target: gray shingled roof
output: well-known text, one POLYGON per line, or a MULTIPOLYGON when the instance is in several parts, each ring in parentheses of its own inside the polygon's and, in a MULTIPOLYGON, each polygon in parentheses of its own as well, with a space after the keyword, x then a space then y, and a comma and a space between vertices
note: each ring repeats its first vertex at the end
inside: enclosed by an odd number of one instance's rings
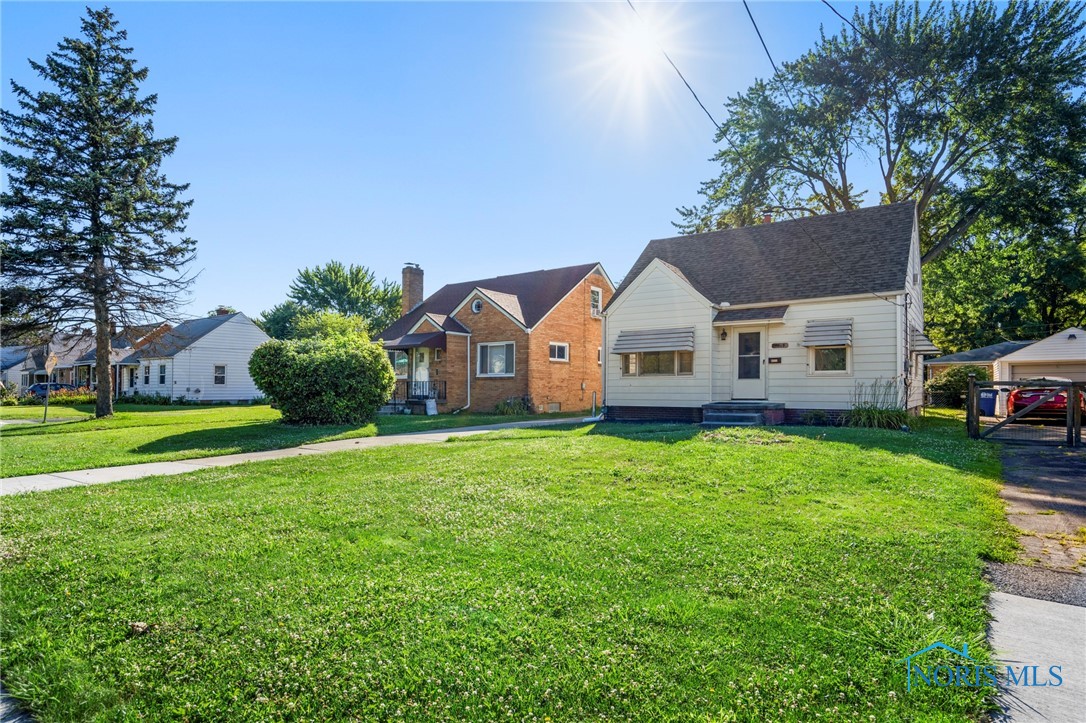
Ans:
POLYGON ((979 348, 960 352, 936 358, 927 360, 925 364, 987 364, 1009 354, 1036 343, 1032 341, 1006 341, 979 348))
MULTIPOLYGON (((436 318, 440 315, 449 315, 478 287, 496 303, 504 308, 526 327, 531 328, 573 288, 599 264, 593 263, 548 270, 542 270, 446 285, 427 298, 417 307, 401 317, 375 338, 392 339, 404 336, 427 313, 436 318)), ((447 331, 458 331, 464 328, 452 319, 448 319, 442 326, 447 331)))
POLYGON ((234 317, 244 315, 239 312, 232 314, 219 315, 188 320, 182 322, 142 348, 135 352, 135 356, 142 359, 151 358, 172 357, 234 317))
POLYGON ((774 320, 782 320, 788 309, 789 305, 769 306, 742 309, 726 309, 718 312, 714 318, 714 324, 732 324, 751 321, 774 320))
POLYGON ((700 293, 711 302, 744 305, 900 290, 905 286, 915 215, 915 204, 908 202, 861 209, 855 211, 650 241, 608 304, 612 305, 655 258, 673 267, 700 293))

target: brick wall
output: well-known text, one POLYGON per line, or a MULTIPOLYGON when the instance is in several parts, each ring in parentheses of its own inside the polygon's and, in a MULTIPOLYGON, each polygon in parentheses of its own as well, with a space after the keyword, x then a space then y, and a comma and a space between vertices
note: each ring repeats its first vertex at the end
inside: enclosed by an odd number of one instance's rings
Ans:
MULTIPOLYGON (((471 331, 471 372, 472 378, 471 411, 491 411, 499 401, 513 397, 521 397, 528 394, 528 374, 529 350, 528 335, 511 319, 484 298, 480 314, 471 311, 472 301, 482 297, 474 293, 453 317, 471 331), (478 377, 478 344, 487 342, 513 342, 515 346, 515 377, 478 377)), ((464 356, 462 346, 456 356, 463 360, 464 356)), ((445 357, 451 361, 455 357, 450 354, 445 357)))
POLYGON ((592 287, 601 289, 603 306, 609 301, 612 292, 605 279, 596 273, 587 277, 562 300, 559 304, 531 333, 528 373, 529 392, 538 411, 548 411, 551 404, 557 404, 562 412, 590 409, 593 390, 597 395, 597 404, 602 400, 602 368, 598 361, 597 353, 602 344, 602 319, 592 317, 590 311, 590 291, 592 287), (565 362, 550 361, 550 342, 569 344, 569 360, 565 362))

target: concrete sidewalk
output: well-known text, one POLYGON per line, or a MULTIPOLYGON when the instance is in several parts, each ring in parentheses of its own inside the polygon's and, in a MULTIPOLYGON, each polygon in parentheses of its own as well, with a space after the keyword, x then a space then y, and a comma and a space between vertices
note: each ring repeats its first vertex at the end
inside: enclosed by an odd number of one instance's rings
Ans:
POLYGON ((44 491, 68 487, 109 483, 159 475, 175 475, 206 468, 230 466, 244 463, 351 450, 361 450, 395 445, 440 443, 452 437, 464 437, 498 430, 563 424, 580 423, 580 417, 505 423, 352 439, 310 444, 291 448, 175 461, 159 462, 50 473, 0 479, 0 496, 35 491, 44 491))
POLYGON ((996 660, 1016 668, 1036 665, 1042 680, 1049 680, 1049 667, 1058 665, 1064 682, 1058 687, 1014 685, 1002 685, 996 700, 1003 712, 992 717, 996 721, 1017 723, 1029 721, 1060 723, 1083 720, 1086 715, 1086 608, 994 591, 990 599, 991 622, 989 636, 996 660))

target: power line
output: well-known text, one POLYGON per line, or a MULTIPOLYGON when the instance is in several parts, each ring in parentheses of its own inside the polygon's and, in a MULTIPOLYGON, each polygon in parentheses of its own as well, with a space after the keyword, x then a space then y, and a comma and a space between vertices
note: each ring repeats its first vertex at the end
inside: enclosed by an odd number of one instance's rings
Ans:
MULTIPOLYGON (((721 124, 717 122, 666 50, 657 43, 654 43, 684 84, 706 115, 717 129, 720 135, 728 144, 751 173, 756 173, 755 168, 747 161, 738 147, 731 139, 721 124)), ((810 233, 801 223, 799 227, 814 246, 844 274, 850 274, 810 233)), ((766 187, 767 194, 772 197, 791 220, 802 220, 787 212, 784 203, 772 188, 766 187)), ((868 288, 867 292, 881 300, 899 307, 903 305, 868 288)), ((627 4, 641 23, 647 27, 647 23, 630 0, 626 0, 627 4)))

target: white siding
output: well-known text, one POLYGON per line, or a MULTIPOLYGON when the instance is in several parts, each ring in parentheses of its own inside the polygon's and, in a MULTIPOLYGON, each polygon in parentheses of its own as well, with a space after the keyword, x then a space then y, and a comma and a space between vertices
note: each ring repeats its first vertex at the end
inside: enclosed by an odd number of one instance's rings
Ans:
POLYGON ((922 267, 918 231, 914 224, 909 262, 905 283, 906 295, 897 299, 905 305, 904 313, 905 317, 901 340, 902 352, 899 367, 904 378, 907 361, 909 388, 906 406, 911 409, 923 405, 923 382, 924 378, 923 357, 911 350, 911 331, 924 332, 924 309, 922 287, 922 267))
POLYGON ((1078 328, 1069 328, 1001 358, 999 362, 1020 363, 1050 361, 1086 362, 1086 330, 1078 328))
POLYGON ((173 359, 166 356, 166 358, 154 358, 141 360, 140 366, 137 375, 137 383, 134 388, 125 390, 125 394, 135 392, 147 395, 155 395, 176 396, 174 392, 173 359), (159 364, 166 364, 165 384, 159 384, 159 364), (144 385, 144 369, 149 364, 151 368, 150 383, 144 385))
MULTIPOLYGON (((868 299, 848 301, 807 302, 790 305, 785 324, 768 325, 767 357, 781 357, 780 364, 766 364, 768 401, 785 402, 788 408, 813 409, 847 409, 857 383, 892 380, 900 385, 901 379, 897 371, 898 347, 897 324, 898 306, 873 296, 868 299), (849 375, 811 375, 809 368, 809 349, 801 345, 807 321, 818 319, 853 319, 853 333, 849 375), (787 343, 787 348, 771 348, 774 343, 787 343)), ((730 344, 733 338, 732 334, 721 346, 728 346, 727 359, 731 358, 730 344)), ((730 386, 730 368, 726 378, 730 386)))
POLYGON ((248 364, 253 351, 261 344, 269 340, 268 336, 244 315, 237 315, 194 343, 174 357, 176 375, 173 395, 201 401, 232 401, 249 400, 262 394, 249 375, 248 364), (215 365, 226 365, 226 385, 214 385, 213 378, 215 365))
POLYGON ((605 404, 617 406, 700 407, 710 400, 710 351, 712 306, 684 281, 657 261, 653 261, 607 312, 606 337, 603 350, 606 373, 605 404), (609 353, 622 330, 642 330, 681 327, 695 327, 694 374, 687 376, 662 376, 622 377, 619 355, 609 353))

